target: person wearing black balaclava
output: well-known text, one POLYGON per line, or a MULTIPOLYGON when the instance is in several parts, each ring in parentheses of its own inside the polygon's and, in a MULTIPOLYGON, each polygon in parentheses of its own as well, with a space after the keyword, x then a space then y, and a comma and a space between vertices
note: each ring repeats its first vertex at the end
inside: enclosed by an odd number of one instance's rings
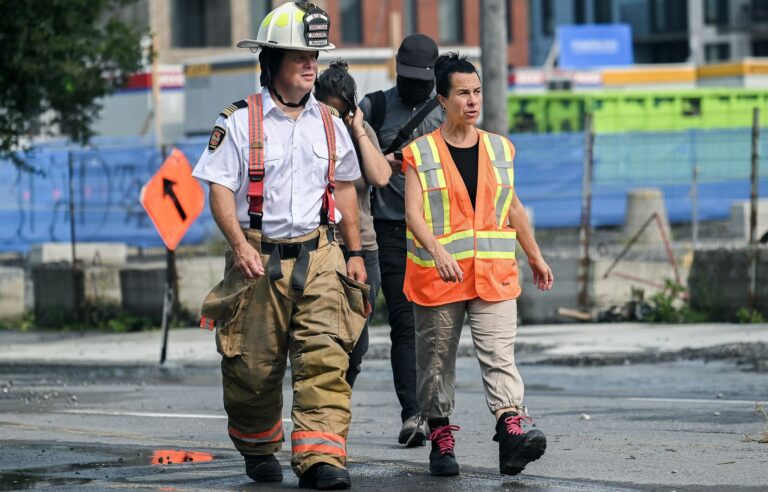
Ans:
POLYGON ((391 342, 391 362, 396 393, 400 404, 402 425, 397 441, 409 447, 425 445, 427 437, 427 426, 418 419, 418 406, 416 395, 415 334, 413 308, 403 293, 406 259, 406 233, 404 195, 405 191, 401 149, 409 144, 412 140, 435 130, 442 124, 444 115, 442 110, 435 100, 434 64, 438 56, 438 49, 434 40, 424 34, 413 34, 405 38, 399 47, 396 58, 397 81, 395 87, 366 95, 358 104, 366 120, 375 130, 380 146, 392 168, 392 175, 387 186, 373 190, 372 212, 379 251, 379 262, 381 274, 381 288, 387 303, 391 342), (407 127, 413 127, 407 135, 400 131, 407 127))

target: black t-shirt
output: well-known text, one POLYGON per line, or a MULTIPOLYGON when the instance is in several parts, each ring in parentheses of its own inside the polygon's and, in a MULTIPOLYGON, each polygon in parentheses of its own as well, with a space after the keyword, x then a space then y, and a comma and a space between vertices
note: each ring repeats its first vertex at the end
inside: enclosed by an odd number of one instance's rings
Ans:
POLYGON ((446 143, 452 158, 463 180, 468 192, 473 208, 475 208, 478 180, 479 141, 471 147, 465 148, 458 148, 446 143))

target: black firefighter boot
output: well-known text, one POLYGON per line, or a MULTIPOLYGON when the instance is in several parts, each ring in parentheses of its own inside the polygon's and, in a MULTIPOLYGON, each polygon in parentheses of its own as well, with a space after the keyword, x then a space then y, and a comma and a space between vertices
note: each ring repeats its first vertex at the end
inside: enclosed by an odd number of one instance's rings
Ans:
POLYGON ((279 482, 283 480, 282 468, 273 453, 269 455, 244 455, 246 472, 247 476, 256 482, 279 482))
POLYGON ((507 475, 518 475, 529 462, 536 460, 544 454, 546 447, 546 439, 542 431, 534 428, 525 433, 521 426, 522 421, 533 425, 533 418, 510 411, 503 414, 496 423, 496 434, 493 439, 499 443, 499 464, 501 473, 507 475))
POLYGON ((430 462, 430 473, 434 476, 455 476, 459 474, 459 466, 455 458, 454 450, 455 440, 453 435, 453 431, 458 431, 461 427, 454 425, 449 425, 448 417, 438 419, 429 419, 429 424, 430 434, 428 438, 432 442, 432 447, 429 458, 430 462))
POLYGON ((305 488, 323 490, 332 490, 347 489, 351 487, 351 479, 348 471, 344 468, 325 463, 317 463, 311 467, 299 477, 299 488, 305 488))

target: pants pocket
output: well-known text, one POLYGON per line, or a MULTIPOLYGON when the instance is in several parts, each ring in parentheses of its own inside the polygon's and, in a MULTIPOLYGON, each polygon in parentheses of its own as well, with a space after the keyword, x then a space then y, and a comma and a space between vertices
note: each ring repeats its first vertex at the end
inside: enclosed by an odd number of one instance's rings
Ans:
POLYGON ((215 321, 216 331, 216 346, 219 353, 226 357, 233 357, 242 354, 244 319, 245 309, 249 293, 251 289, 251 285, 240 285, 234 288, 229 284, 221 282, 206 296, 201 309, 201 314, 206 317, 215 321))
POLYGON ((339 293, 341 309, 341 315, 339 331, 339 338, 344 348, 347 352, 351 352, 356 342, 360 336, 367 320, 368 308, 367 303, 370 287, 365 284, 352 279, 341 273, 337 272, 339 280, 339 293))

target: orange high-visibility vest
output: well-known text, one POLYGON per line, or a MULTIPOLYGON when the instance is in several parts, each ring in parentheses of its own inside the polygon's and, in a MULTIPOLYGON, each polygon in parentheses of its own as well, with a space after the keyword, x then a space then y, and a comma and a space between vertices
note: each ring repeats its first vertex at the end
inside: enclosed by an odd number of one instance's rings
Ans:
POLYGON ((517 298, 521 292, 515 258, 516 231, 509 226, 508 214, 514 194, 514 179, 513 162, 515 151, 511 142, 502 136, 478 130, 480 137, 476 205, 474 211, 462 178, 438 129, 416 140, 403 150, 405 166, 413 166, 418 173, 423 195, 423 217, 435 237, 457 261, 464 275, 462 282, 446 282, 441 279, 431 255, 416 239, 409 229, 406 234, 407 256, 404 293, 410 301, 420 305, 432 306, 478 298, 491 302, 517 298))

